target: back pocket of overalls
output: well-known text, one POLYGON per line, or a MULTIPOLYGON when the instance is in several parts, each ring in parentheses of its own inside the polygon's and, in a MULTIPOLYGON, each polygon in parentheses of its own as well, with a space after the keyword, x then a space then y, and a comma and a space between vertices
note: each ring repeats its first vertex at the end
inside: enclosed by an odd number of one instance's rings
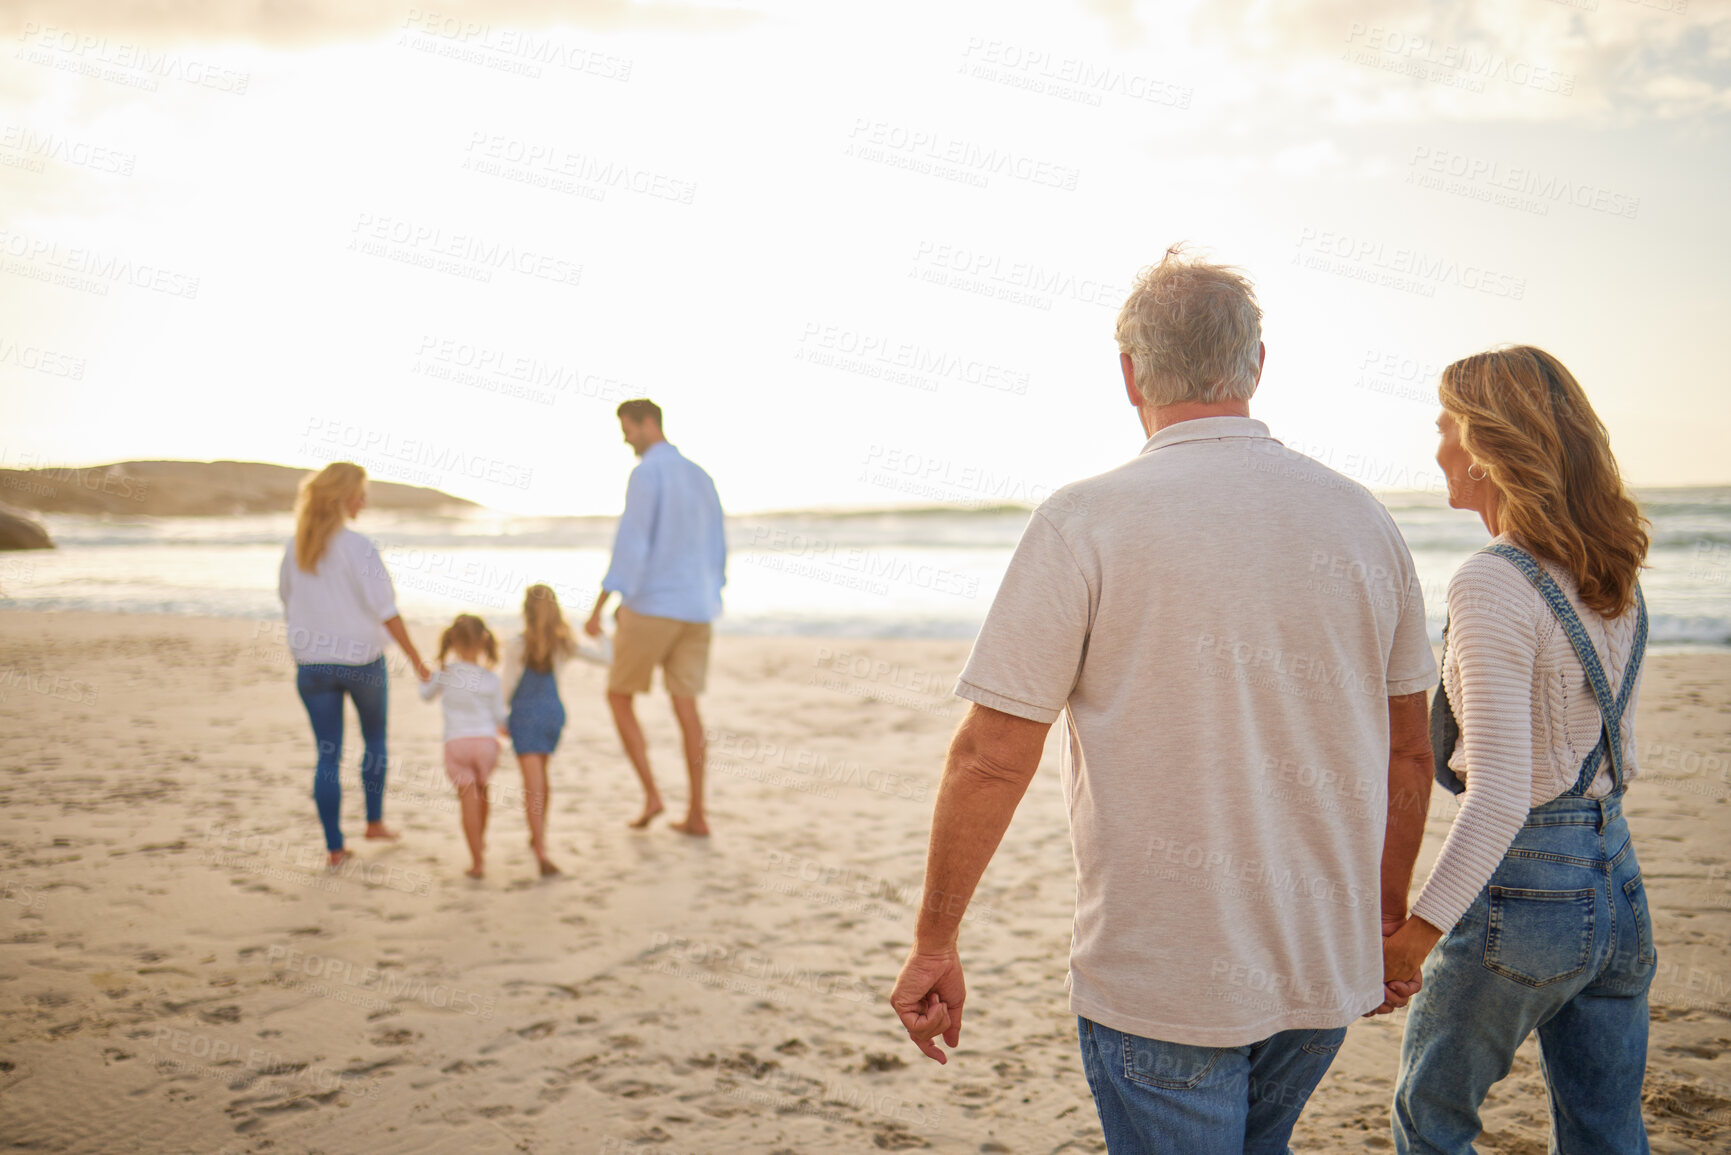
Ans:
POLYGON ((1639 963, 1646 965, 1657 965, 1656 950, 1652 935, 1647 902, 1645 898, 1642 877, 1638 875, 1624 884, 1623 889, 1634 916, 1634 923, 1638 939, 1639 963))
POLYGON ((1542 986, 1581 974, 1586 968, 1593 942, 1595 889, 1557 891, 1508 888, 1494 885, 1489 887, 1488 933, 1483 957, 1486 969, 1529 986, 1542 986))

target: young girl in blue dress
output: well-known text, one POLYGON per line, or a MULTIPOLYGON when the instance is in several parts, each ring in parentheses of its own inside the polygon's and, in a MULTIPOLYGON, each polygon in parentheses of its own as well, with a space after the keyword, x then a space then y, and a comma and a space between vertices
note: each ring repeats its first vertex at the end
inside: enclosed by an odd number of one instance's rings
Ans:
POLYGON ((524 603, 524 632, 507 642, 502 686, 510 709, 507 726, 524 781, 526 815, 530 833, 530 843, 543 877, 560 873, 546 853, 545 824, 549 795, 548 762, 559 741, 566 717, 557 684, 557 673, 577 651, 577 643, 562 614, 554 591, 542 583, 527 588, 524 603))

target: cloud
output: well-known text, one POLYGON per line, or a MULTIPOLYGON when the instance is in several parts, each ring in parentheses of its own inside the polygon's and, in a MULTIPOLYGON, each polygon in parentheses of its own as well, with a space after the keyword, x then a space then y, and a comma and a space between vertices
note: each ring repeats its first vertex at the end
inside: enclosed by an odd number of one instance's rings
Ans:
MULTIPOLYGON (((1192 48, 1218 52, 1251 76, 1250 86, 1236 86, 1232 99, 1266 108, 1278 105, 1344 121, 1491 120, 1624 122, 1722 115, 1731 110, 1731 7, 1672 0, 1565 0, 1515 5, 1499 0, 1419 5, 1328 0, 1297 6, 1258 0, 1215 0, 1194 10, 1185 39, 1192 48)), ((1125 21, 1147 9, 1129 0, 1113 0, 1114 20, 1125 21)))
POLYGON ((302 0, 290 4, 266 0, 193 0, 148 4, 117 0, 22 0, 7 5, 16 29, 58 28, 86 35, 131 38, 152 43, 219 40, 252 42, 272 46, 373 38, 403 27, 414 18, 454 22, 454 26, 535 27, 566 25, 601 31, 645 31, 702 32, 725 31, 757 21, 760 13, 743 5, 672 0, 657 3, 634 0, 422 0, 417 4, 396 0, 302 0))

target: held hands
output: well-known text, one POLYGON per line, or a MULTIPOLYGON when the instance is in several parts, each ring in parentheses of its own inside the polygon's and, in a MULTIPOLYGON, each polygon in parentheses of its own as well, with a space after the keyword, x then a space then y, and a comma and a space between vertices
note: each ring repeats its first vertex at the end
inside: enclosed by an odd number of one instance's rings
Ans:
POLYGON ((1406 1005, 1422 987, 1422 963, 1442 934, 1418 917, 1384 915, 1382 924, 1385 984, 1385 1002, 1364 1017, 1387 1013, 1406 1005))
POLYGON ((1384 914, 1382 918, 1382 929, 1385 963, 1385 1001, 1376 1008, 1362 1016, 1367 1018, 1390 1013, 1407 1005, 1411 998, 1422 987, 1422 976, 1415 971, 1401 972, 1410 974, 1412 978, 1405 980, 1389 978, 1397 972, 1388 965, 1388 939, 1408 920, 1405 915, 1395 916, 1384 914))
POLYGON ((600 637, 602 633, 601 612, 599 606, 584 623, 583 630, 589 637, 600 637))
POLYGON ((949 1048, 958 1046, 965 991, 962 968, 955 944, 936 950, 921 951, 917 943, 905 962, 890 994, 890 1002, 912 1040, 926 1056, 942 1064, 947 1062, 946 1054, 932 1041, 940 1034, 949 1048))
POLYGON ((1444 936, 1443 932, 1417 916, 1410 916, 1391 932, 1385 927, 1384 949, 1385 967, 1385 982, 1394 976, 1405 974, 1417 979, 1424 960, 1436 944, 1444 936))
POLYGON ((1411 981, 1385 981, 1385 1001, 1376 1008, 1360 1016, 1368 1018, 1391 1013, 1397 1009, 1404 1008, 1422 987, 1422 977, 1416 973, 1411 981))

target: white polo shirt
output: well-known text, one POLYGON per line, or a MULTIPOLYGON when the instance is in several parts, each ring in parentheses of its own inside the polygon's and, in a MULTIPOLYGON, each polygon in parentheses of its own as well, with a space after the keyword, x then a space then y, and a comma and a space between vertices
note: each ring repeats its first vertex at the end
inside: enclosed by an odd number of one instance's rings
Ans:
POLYGON ((1185 1044, 1237 1047, 1287 1029, 1339 1027, 1381 1003, 1380 860, 1386 818, 1390 696, 1421 692, 1438 681, 1419 586, 1407 547, 1387 510, 1361 485, 1279 444, 1259 420, 1225 417, 1182 422, 1159 431, 1132 462, 1058 490, 1031 518, 957 686, 957 695, 1007 713, 1047 723, 1065 714, 1068 743, 1062 765, 1077 872, 1077 904, 1068 982, 1073 1012, 1125 1033, 1185 1044))
POLYGON ((289 650, 297 663, 368 664, 382 655, 388 635, 382 624, 397 615, 393 583, 372 540, 345 526, 333 535, 313 574, 302 571, 296 562, 294 540, 288 542, 279 572, 279 596, 284 604, 289 650))

